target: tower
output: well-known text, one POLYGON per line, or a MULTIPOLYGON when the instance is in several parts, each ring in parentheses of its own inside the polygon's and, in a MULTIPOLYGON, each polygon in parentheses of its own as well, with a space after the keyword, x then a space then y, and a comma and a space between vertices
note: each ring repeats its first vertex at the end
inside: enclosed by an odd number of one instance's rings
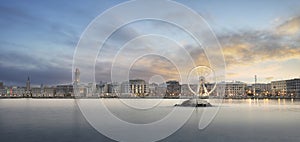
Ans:
POLYGON ((256 75, 254 76, 255 82, 253 88, 253 94, 255 97, 256 93, 256 86, 257 80, 257 76, 256 75))
POLYGON ((75 72, 74 85, 78 85, 78 84, 80 81, 80 72, 78 68, 77 69, 76 67, 75 72))
POLYGON ((30 78, 28 75, 28 78, 26 82, 26 97, 27 97, 31 96, 31 92, 30 83, 30 78))
POLYGON ((74 95, 78 95, 79 96, 80 95, 79 91, 80 93, 79 88, 80 76, 80 72, 78 68, 76 68, 74 74, 74 79, 73 86, 74 90, 72 91, 74 91, 74 95))

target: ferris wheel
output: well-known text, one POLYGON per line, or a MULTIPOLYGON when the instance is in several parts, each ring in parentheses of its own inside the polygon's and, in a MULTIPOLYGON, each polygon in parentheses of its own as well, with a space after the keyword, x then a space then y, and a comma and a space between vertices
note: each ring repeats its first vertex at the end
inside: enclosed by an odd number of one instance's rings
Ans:
POLYGON ((196 85, 197 85, 196 89, 192 89, 192 88, 189 82, 188 87, 191 92, 192 92, 197 99, 200 97, 206 97, 208 96, 215 90, 216 86, 216 80, 214 71, 210 68, 206 66, 198 66, 190 71, 189 75, 189 79, 198 79, 196 85), (209 84, 210 85, 209 92, 207 87, 209 84))

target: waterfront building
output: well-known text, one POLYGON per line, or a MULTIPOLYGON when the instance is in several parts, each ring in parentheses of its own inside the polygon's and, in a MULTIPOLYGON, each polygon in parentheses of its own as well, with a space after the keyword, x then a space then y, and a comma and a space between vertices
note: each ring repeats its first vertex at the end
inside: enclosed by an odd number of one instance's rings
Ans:
POLYGON ((252 95, 261 95, 261 96, 265 95, 269 95, 271 92, 271 83, 255 83, 257 84, 252 84, 252 90, 255 90, 255 94, 252 95))
POLYGON ((31 89, 31 93, 32 97, 54 97, 56 90, 56 88, 54 87, 49 87, 45 86, 42 84, 41 83, 40 87, 32 87, 31 89))
POLYGON ((74 87, 74 94, 79 95, 77 97, 81 96, 85 96, 86 95, 82 92, 82 88, 79 84, 80 80, 80 72, 78 68, 76 68, 74 74, 73 89, 74 87))
POLYGON ((6 96, 15 97, 22 97, 25 93, 25 88, 24 87, 20 87, 14 86, 9 88, 8 88, 6 96))
POLYGON ((42 97, 41 88, 39 87, 32 87, 31 89, 31 93, 32 97, 42 97))
POLYGON ((16 95, 19 97, 23 97, 26 92, 26 91, 25 87, 17 87, 16 91, 16 95))
POLYGON ((89 97, 97 97, 98 95, 96 93, 96 84, 94 83, 88 83, 88 85, 86 87, 86 96, 89 97))
POLYGON ((130 93, 131 93, 136 96, 142 97, 147 95, 148 91, 148 87, 145 81, 140 79, 137 79, 133 80, 129 80, 130 89, 130 93))
POLYGON ((125 81, 121 83, 121 95, 120 93, 121 96, 119 97, 133 97, 133 94, 131 93, 130 82, 129 81, 125 81))
POLYGON ((163 84, 159 84, 156 88, 155 91, 156 89, 156 96, 157 94, 160 98, 161 97, 165 96, 165 94, 167 90, 167 84, 165 83, 161 83, 163 84))
POLYGON ((247 84, 239 81, 233 81, 231 82, 226 82, 225 85, 225 97, 237 96, 241 96, 245 95, 245 90, 247 86, 247 84))
POLYGON ((167 97, 179 97, 179 96, 181 93, 181 86, 179 82, 177 81, 169 81, 165 83, 167 84, 167 85, 166 96, 167 97))
POLYGON ((80 72, 78 68, 75 69, 74 78, 74 85, 78 85, 80 81, 80 72))
POLYGON ((131 91, 130 92, 131 88, 130 90, 130 85, 129 81, 125 81, 121 83, 121 93, 124 94, 129 94, 131 91))
POLYGON ((287 87, 287 95, 292 97, 296 97, 300 98, 300 78, 294 78, 296 79, 291 79, 286 81, 287 87))
POLYGON ((43 92, 42 96, 47 97, 54 97, 54 96, 56 92, 56 88, 54 87, 49 87, 45 86, 44 88, 43 86, 43 92))
POLYGON ((4 97, 6 94, 6 89, 2 88, 1 90, 0 88, 0 97, 4 97))
POLYGON ((55 97, 70 97, 74 96, 73 87, 73 85, 57 85, 56 88, 56 92, 55 97))
POLYGON ((101 81, 100 83, 96 84, 96 93, 100 95, 98 96, 103 96, 104 94, 108 92, 108 84, 101 81))
POLYGON ((109 83, 107 87, 108 87, 108 92, 106 93, 110 93, 115 95, 119 95, 121 91, 121 87, 119 83, 117 82, 111 82, 113 83, 109 83))
POLYGON ((149 88, 148 86, 149 90, 148 92, 149 96, 157 96, 158 95, 157 88, 158 88, 158 84, 154 83, 150 83, 152 84, 149 84, 149 88))
POLYGON ((272 95, 275 96, 285 96, 287 92, 287 80, 280 80, 276 81, 272 81, 271 83, 272 95))
POLYGON ((20 87, 14 86, 12 87, 8 87, 1 89, 0 90, 0 95, 3 97, 22 97, 25 93, 25 89, 24 87, 20 87))

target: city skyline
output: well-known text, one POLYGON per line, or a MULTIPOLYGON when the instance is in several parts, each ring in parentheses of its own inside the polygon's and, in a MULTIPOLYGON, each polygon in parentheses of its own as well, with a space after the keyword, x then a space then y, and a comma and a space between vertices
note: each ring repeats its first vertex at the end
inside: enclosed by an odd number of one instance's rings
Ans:
POLYGON ((126 97, 124 98, 133 97, 151 97, 158 96, 166 98, 177 98, 181 96, 191 96, 198 93, 194 92, 197 86, 203 86, 204 90, 199 92, 201 97, 207 97, 211 95, 217 97, 223 97, 214 89, 218 88, 225 91, 224 97, 228 98, 254 98, 252 97, 261 98, 299 98, 300 96, 299 88, 300 78, 285 80, 272 81, 266 84, 262 83, 247 84, 239 81, 227 82, 222 82, 215 84, 210 82, 206 82, 204 77, 200 78, 198 84, 183 84, 175 80, 159 83, 147 83, 145 80, 137 79, 121 82, 100 82, 95 84, 93 83, 84 84, 80 83, 80 72, 78 68, 74 73, 76 78, 72 84, 60 84, 53 86, 49 86, 41 84, 39 87, 31 85, 29 76, 26 82, 26 87, 14 86, 6 86, 0 81, 0 97, 9 98, 9 97, 34 98, 40 97, 47 98, 58 98, 87 97, 97 98, 100 97, 105 98, 126 97))
MULTIPOLYGON (((66 84, 72 82, 72 63, 74 50, 81 34, 89 23, 98 15, 107 9, 124 1, 91 1, 87 2, 79 0, 71 4, 67 1, 32 1, 32 3, 21 1, 17 3, 10 1, 4 1, 0 4, 1 10, 0 28, 2 32, 0 43, 0 80, 9 85, 24 85, 28 75, 32 78, 32 84, 38 85, 42 83, 51 85, 58 84, 66 84)), ((298 8, 300 6, 300 2, 291 0, 287 2, 283 1, 266 1, 262 2, 258 1, 230 1, 226 2, 210 1, 183 1, 177 1, 188 6, 199 13, 208 23, 212 28, 219 40, 222 47, 226 64, 226 80, 236 80, 250 83, 254 83, 254 75, 258 75, 258 82, 266 83, 272 80, 278 80, 296 78, 300 78, 300 12, 298 8)), ((120 30, 108 43, 115 46, 120 46, 124 40, 129 38, 136 34, 147 33, 151 31, 167 34, 171 32, 176 40, 184 45, 194 47, 193 42, 183 33, 176 29, 165 28, 161 22, 159 27, 156 22, 146 22, 144 23, 134 23, 120 30)), ((173 66, 168 60, 155 57, 147 57, 139 60, 133 68, 133 73, 139 78, 149 75, 144 74, 145 70, 154 73, 165 75, 165 80, 176 80, 178 75, 173 66), (157 61, 161 64, 154 66, 157 61)), ((97 68, 96 73, 97 81, 109 81, 109 75, 104 68, 97 68)), ((119 49, 108 47, 102 53, 108 56, 119 49)), ((109 57, 98 61, 101 67, 103 63, 105 66, 109 57)), ((155 43, 151 46, 158 46, 155 48, 166 48, 157 43, 155 43)), ((202 59, 203 55, 201 51, 194 53, 202 59)), ((134 48, 127 51, 128 54, 134 54, 134 48)), ((202 61, 207 62, 204 58, 202 61)))
MULTIPOLYGON (((252 83, 248 83, 242 80, 228 80, 220 82, 217 83, 241 83, 246 84, 251 86, 257 84, 269 84, 273 82, 280 81, 298 79, 300 79, 300 77, 295 77, 293 78, 287 78, 283 79, 271 80, 268 82, 257 82, 253 81, 252 83)), ((80 82, 80 77, 76 77, 78 78, 72 82, 67 82, 59 84, 60 83, 54 84, 45 84, 41 82, 42 83, 33 84, 29 83, 30 86, 35 87, 45 86, 49 87, 53 87, 59 85, 74 85, 75 83, 79 85, 79 84, 86 85, 93 82, 83 83, 80 82)), ((28 81, 30 82, 33 80, 29 77, 31 76, 27 76, 26 80, 24 80, 24 82, 19 85, 17 84, 6 84, 6 82, 0 80, 1 85, 4 87, 21 87, 28 88, 28 81)), ((131 80, 141 80, 146 81, 144 80, 139 78, 135 78, 133 79, 129 79, 128 81, 112 82, 102 81, 102 80, 94 82, 94 83, 96 84, 100 84, 104 83, 109 84, 115 83, 122 84, 122 83, 130 81, 131 80)), ((165 84, 170 81, 177 81, 181 84, 188 84, 190 83, 184 83, 177 80, 172 80, 165 80, 164 82, 160 82, 154 81, 144 82, 147 84, 154 84, 161 85, 165 84)), ((255 76, 253 79, 255 80, 255 76)), ((208 82, 206 83, 210 83, 212 82, 208 82)), ((193 84, 194 83, 192 83, 189 84, 193 84)), ((76 70, 78 70, 77 68, 76 70)))

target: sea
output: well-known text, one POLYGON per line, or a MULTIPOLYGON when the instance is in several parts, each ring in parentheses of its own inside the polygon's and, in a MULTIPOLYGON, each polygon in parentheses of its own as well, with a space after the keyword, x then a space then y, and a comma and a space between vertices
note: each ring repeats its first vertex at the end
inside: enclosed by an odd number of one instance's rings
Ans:
MULTIPOLYGON (((290 99, 224 99, 217 105, 212 103, 213 107, 218 107, 218 111, 209 124, 204 129, 199 129, 198 124, 204 109, 211 109, 209 108, 201 108, 185 107, 186 110, 193 110, 189 119, 184 122, 182 126, 171 134, 157 141, 164 142, 183 142, 187 141, 192 142, 250 142, 300 142, 300 100, 290 99)), ((90 122, 85 113, 82 112, 81 100, 75 99, 37 99, 25 98, 23 99, 0 99, 0 141, 3 142, 109 142, 118 140, 104 134, 90 122)), ((178 103, 179 99, 137 99, 133 100, 107 99, 86 99, 82 101, 88 106, 97 103, 104 104, 108 107, 105 109, 111 111, 113 115, 117 117, 125 122, 140 125, 156 122, 160 120, 173 111, 176 103, 178 103), (135 111, 127 111, 130 108, 135 111)), ((95 109, 94 115, 101 118, 101 109, 95 109)), ((112 120, 99 120, 101 123, 110 124, 112 120)), ((130 136, 132 140, 139 136, 130 136)), ((109 127, 99 129, 109 130, 109 127)), ((172 120, 180 119, 175 117, 172 120)), ((144 141, 140 137, 139 141, 144 141)))

